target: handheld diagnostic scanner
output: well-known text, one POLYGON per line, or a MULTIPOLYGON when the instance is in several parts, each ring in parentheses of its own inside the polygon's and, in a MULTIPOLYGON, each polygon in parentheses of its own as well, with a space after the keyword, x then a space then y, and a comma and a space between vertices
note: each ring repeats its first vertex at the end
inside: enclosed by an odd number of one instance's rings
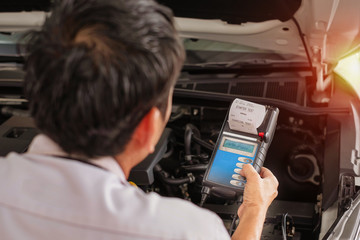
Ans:
MULTIPOLYGON (((203 186, 209 191, 217 195, 232 196, 238 196, 242 195, 247 180, 239 174, 245 163, 246 164, 252 164, 258 173, 263 165, 267 152, 273 138, 276 127, 279 109, 274 107, 260 105, 237 99, 236 100, 263 107, 265 116, 260 125, 250 133, 231 129, 228 121, 230 109, 228 112, 222 127, 213 153, 208 167, 203 180, 203 186)), ((242 108, 239 113, 241 115, 247 115, 241 111, 254 111, 250 109, 242 108)), ((246 125, 247 123, 240 120, 239 121, 246 125)))

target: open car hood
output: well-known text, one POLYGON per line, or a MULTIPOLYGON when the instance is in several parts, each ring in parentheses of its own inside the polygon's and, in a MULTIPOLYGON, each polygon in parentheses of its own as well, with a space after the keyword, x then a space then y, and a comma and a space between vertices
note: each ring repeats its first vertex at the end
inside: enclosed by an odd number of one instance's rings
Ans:
MULTIPOLYGON (((278 53, 295 54, 303 57, 305 61, 310 59, 319 63, 318 69, 324 63, 336 64, 340 58, 354 51, 359 47, 360 37, 360 16, 357 11, 360 7, 360 2, 356 0, 341 1, 337 0, 279 0, 273 1, 261 0, 245 1, 223 0, 199 0, 195 1, 185 0, 180 1, 166 0, 159 0, 159 2, 171 8, 176 16, 176 22, 182 37, 212 40, 238 44, 273 51, 278 53)), ((0 32, 6 32, 22 31, 41 26, 51 5, 52 0, 15 0, 10 2, 4 1, 0 4, 0 32)))
POLYGON ((333 63, 359 46, 360 38, 360 16, 357 11, 360 7, 360 2, 356 0, 343 1, 335 0, 315 0, 272 1, 260 0, 248 2, 223 0, 201 1, 180 1, 162 0, 160 2, 172 8, 177 17, 177 23, 183 37, 190 37, 228 42, 269 50, 306 56, 305 48, 300 36, 303 34, 311 56, 323 61, 333 63))
POLYGON ((192 39, 200 39, 237 44, 273 52, 287 60, 286 55, 298 56, 297 60, 309 64, 313 70, 312 74, 316 82, 317 91, 322 92, 330 86, 334 72, 343 77, 355 91, 360 99, 360 85, 356 76, 360 76, 360 61, 354 61, 356 71, 354 76, 354 67, 344 70, 342 66, 337 67, 340 60, 360 50, 360 15, 358 9, 360 9, 360 1, 354 0, 345 1, 333 0, 315 0, 273 1, 259 0, 249 3, 242 1, 218 0, 206 1, 197 1, 193 4, 189 1, 181 1, 161 0, 160 2, 172 8, 176 17, 176 23, 182 37, 192 39), (350 72, 350 78, 345 76, 347 72, 350 72))
MULTIPOLYGON (((236 44, 273 52, 281 56, 281 54, 298 56, 301 61, 308 64, 314 69, 313 75, 317 82, 317 90, 321 92, 326 89, 331 81, 328 77, 334 70, 340 59, 360 50, 360 14, 358 14, 360 7, 360 0, 349 0, 345 1, 335 0, 278 0, 274 1, 260 0, 247 1, 225 0, 199 0, 195 1, 185 0, 178 1, 170 0, 157 0, 161 3, 171 8, 176 16, 176 24, 183 38, 208 40, 236 44)), ((40 27, 48 13, 52 0, 15 0, 13 1, 0 3, 0 32, 19 32, 40 27)), ((349 82, 355 90, 360 99, 360 85, 356 79, 349 82)))
MULTIPOLYGON (((310 55, 315 56, 326 62, 336 62, 342 57, 358 47, 360 40, 360 17, 358 13, 360 8, 360 2, 356 0, 341 1, 337 0, 279 0, 273 1, 261 0, 245 1, 223 0, 199 0, 195 1, 185 0, 178 1, 168 0, 158 0, 163 4, 169 6, 177 17, 176 22, 183 37, 190 37, 228 42, 279 52, 296 54, 305 57, 306 55, 304 45, 301 39, 297 25, 294 20, 295 18, 308 45, 310 55)), ((5 32, 22 31, 27 29, 41 26, 52 1, 48 0, 16 0, 9 2, 4 0, 0 5, 0 31, 5 32)))

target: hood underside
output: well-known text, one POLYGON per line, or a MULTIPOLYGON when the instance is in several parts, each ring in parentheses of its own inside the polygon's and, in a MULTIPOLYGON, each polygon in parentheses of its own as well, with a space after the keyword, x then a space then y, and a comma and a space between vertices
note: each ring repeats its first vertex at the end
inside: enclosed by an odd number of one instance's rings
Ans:
POLYGON ((159 0, 158 2, 171 8, 177 17, 205 19, 219 19, 230 24, 239 24, 249 22, 263 22, 269 20, 275 20, 286 21, 290 19, 299 8, 301 4, 301 0, 275 0, 271 1, 265 0, 240 1, 228 0, 196 0, 198 1, 188 0, 177 1, 169 0, 159 0))
POLYGON ((310 55, 328 63, 335 63, 342 57, 358 47, 360 40, 360 16, 358 12, 360 8, 360 1, 354 0, 345 1, 333 0, 282 1, 263 1, 259 0, 250 2, 238 1, 183 1, 164 0, 160 1, 171 8, 177 17, 177 23, 183 37, 204 39, 235 43, 252 47, 279 52, 295 54, 306 57, 305 48, 300 36, 303 36, 309 49, 310 55))
MULTIPOLYGON (((319 61, 327 63, 335 63, 342 57, 357 49, 360 41, 360 15, 358 9, 360 9, 360 1, 356 0, 341 1, 337 0, 276 0, 272 1, 260 0, 245 1, 237 0, 199 0, 195 1, 185 0, 159 0, 159 2, 171 8, 176 16, 176 24, 181 33, 182 37, 189 38, 204 39, 232 43, 282 53, 288 53, 306 57, 306 50, 300 36, 304 36, 310 55, 319 61)), ((0 32, 7 32, 24 31, 33 28, 39 28, 42 24, 53 1, 49 0, 14 0, 12 1, 1 1, 0 6, 0 32)))

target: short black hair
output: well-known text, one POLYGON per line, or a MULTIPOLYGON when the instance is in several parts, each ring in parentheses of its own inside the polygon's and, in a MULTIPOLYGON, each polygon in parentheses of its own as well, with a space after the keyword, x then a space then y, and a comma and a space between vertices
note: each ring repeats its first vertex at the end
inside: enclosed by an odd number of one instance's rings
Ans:
POLYGON ((26 37, 28 41, 26 49, 27 55, 25 62, 25 91, 31 113, 38 128, 58 144, 69 154, 77 154, 88 157, 113 156, 122 152, 139 123, 152 107, 156 106, 165 114, 170 89, 175 83, 185 57, 183 46, 175 28, 171 10, 151 0, 60 0, 55 4, 50 16, 46 20, 41 30, 28 33, 26 37))

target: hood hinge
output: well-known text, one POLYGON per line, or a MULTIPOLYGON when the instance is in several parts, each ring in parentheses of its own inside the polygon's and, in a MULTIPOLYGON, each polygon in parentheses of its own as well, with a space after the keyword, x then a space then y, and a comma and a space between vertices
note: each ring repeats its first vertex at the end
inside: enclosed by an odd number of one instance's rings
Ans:
POLYGON ((315 68, 316 76, 316 89, 312 97, 313 101, 315 102, 322 103, 329 102, 330 100, 329 96, 327 96, 324 92, 330 85, 331 84, 333 79, 332 74, 329 74, 328 69, 328 64, 323 62, 324 56, 323 50, 321 47, 315 46, 311 49, 313 49, 313 67, 315 68))

